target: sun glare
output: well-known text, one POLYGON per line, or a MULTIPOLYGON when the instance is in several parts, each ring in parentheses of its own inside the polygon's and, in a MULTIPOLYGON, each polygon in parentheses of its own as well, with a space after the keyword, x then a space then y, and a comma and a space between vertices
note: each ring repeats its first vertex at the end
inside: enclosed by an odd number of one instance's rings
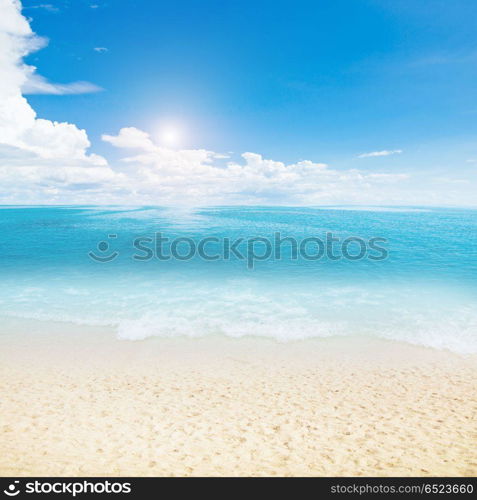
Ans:
POLYGON ((159 137, 160 141, 164 144, 169 146, 173 146, 179 144, 181 137, 181 133, 176 127, 168 126, 160 130, 159 137))

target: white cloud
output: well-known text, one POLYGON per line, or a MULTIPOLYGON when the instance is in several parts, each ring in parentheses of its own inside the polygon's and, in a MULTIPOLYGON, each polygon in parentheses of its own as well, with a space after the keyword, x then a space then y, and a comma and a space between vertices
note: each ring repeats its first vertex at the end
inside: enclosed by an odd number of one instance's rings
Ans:
POLYGON ((396 154, 400 154, 404 151, 397 149, 399 150, 387 150, 377 151, 366 153, 365 153, 358 155, 358 158, 379 157, 388 156, 396 154))
POLYGON ((118 148, 134 149, 151 150, 156 149, 149 135, 149 134, 134 127, 125 127, 127 128, 122 128, 117 136, 113 136, 105 134, 102 135, 102 140, 109 143, 118 148))
POLYGON ((27 6, 29 7, 24 7, 24 9, 39 9, 46 10, 50 12, 59 12, 59 8, 51 4, 37 4, 39 5, 27 6))
POLYGON ((42 48, 47 44, 47 39, 38 36, 32 32, 28 20, 21 13, 21 3, 17 0, 0 0, 0 10, 2 14, 0 18, 0 67, 1 71, 0 94, 3 99, 6 94, 21 93, 32 94, 36 93, 47 94, 72 94, 96 92, 103 89, 93 84, 88 82, 76 82, 64 84, 51 83, 36 73, 36 67, 24 64, 23 59, 26 55, 42 48))
POLYGON ((408 179, 406 174, 361 173, 357 170, 341 171, 329 168, 326 164, 309 161, 300 161, 292 164, 266 159, 257 153, 242 153, 240 162, 231 161, 224 166, 219 160, 224 156, 208 150, 173 150, 156 145, 148 134, 133 127, 121 129, 118 135, 104 135, 102 139, 118 148, 135 150, 136 154, 122 159, 130 188, 142 202, 165 204, 229 204, 242 203, 291 204, 313 204, 334 203, 340 201, 353 202, 360 199, 377 202, 376 195, 380 195, 381 202, 385 199, 387 186, 393 186, 408 179))
POLYGON ((148 134, 133 127, 120 129, 119 135, 102 136, 105 141, 119 148, 132 150, 134 154, 123 158, 125 181, 132 199, 136 203, 151 203, 169 205, 254 204, 281 205, 320 205, 343 204, 388 205, 414 204, 447 205, 475 204, 473 190, 475 183, 470 183, 466 191, 448 190, 444 184, 437 190, 432 175, 418 174, 414 176, 404 173, 363 172, 357 169, 335 169, 325 164, 305 160, 292 163, 286 163, 265 158, 260 154, 249 152, 241 154, 241 161, 230 161, 224 165, 220 155, 210 150, 173 150, 159 146, 153 142, 148 134))
POLYGON ((109 51, 109 49, 105 47, 94 47, 94 49, 93 50, 99 53, 104 53, 109 51))
MULTIPOLYGON (((95 155, 88 155, 86 151, 90 145, 85 131, 79 129, 73 124, 56 122, 37 118, 36 114, 22 94, 22 89, 32 77, 34 70, 23 63, 23 57, 44 44, 43 40, 38 38, 32 31, 28 22, 21 14, 21 3, 17 0, 0 0, 0 10, 3 14, 0 18, 0 73, 2 77, 0 81, 0 144, 16 148, 25 152, 33 153, 40 158, 78 160, 93 164, 106 164, 105 159, 95 155)), ((46 80, 39 77, 34 81, 47 84, 46 80)))
POLYGON ((23 57, 44 45, 44 41, 33 33, 27 20, 21 14, 21 3, 17 0, 0 0, 0 73, 0 174, 3 200, 15 192, 22 192, 22 198, 26 191, 40 191, 46 186, 50 189, 57 183, 68 189, 70 181, 78 184, 82 175, 86 182, 92 182, 92 178, 101 183, 115 175, 103 157, 87 153, 90 145, 86 132, 73 124, 38 118, 35 112, 22 94, 22 88, 31 80, 39 85, 52 85, 37 75, 32 79, 35 70, 23 63, 23 57))
MULTIPOLYGON (((22 93, 29 85, 53 93, 69 93, 79 90, 79 82, 60 87, 37 75, 35 69, 24 64, 23 58, 46 43, 33 33, 28 22, 21 14, 19 0, 0 0, 0 164, 0 203, 98 203, 182 205, 245 204, 296 205, 351 204, 379 205, 408 204, 475 204, 475 180, 467 184, 458 179, 452 185, 434 179, 431 173, 418 175, 413 178, 403 173, 386 173, 334 168, 322 163, 307 160, 289 163, 268 159, 257 153, 245 152, 236 162, 222 154, 204 149, 175 150, 157 145, 148 133, 133 127, 122 128, 117 135, 102 135, 104 141, 121 150, 128 150, 128 154, 112 169, 103 157, 89 153, 90 143, 85 131, 70 123, 52 121, 38 117, 22 93)), ((384 156, 402 152, 396 150, 368 153, 360 157, 384 156)))
POLYGON ((49 82, 46 78, 31 71, 21 89, 23 94, 50 94, 57 95, 80 94, 97 92, 103 90, 102 88, 89 82, 80 81, 66 84, 61 84, 49 82))

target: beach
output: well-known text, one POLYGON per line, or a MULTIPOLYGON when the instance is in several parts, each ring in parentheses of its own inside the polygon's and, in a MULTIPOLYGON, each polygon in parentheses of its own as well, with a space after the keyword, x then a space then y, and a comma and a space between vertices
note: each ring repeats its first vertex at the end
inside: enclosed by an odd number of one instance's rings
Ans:
POLYGON ((284 342, 248 337, 237 339, 211 336, 197 339, 177 338, 157 338, 134 342, 118 340, 109 329, 60 324, 22 321, 12 332, 5 324, 0 340, 1 406, 1 433, 0 474, 6 476, 213 476, 475 476, 477 472, 476 386, 477 358, 381 339, 349 337, 284 342))
MULTIPOLYGON (((25 477, 377 477, 437 478, 420 480, 420 493, 465 491, 463 481, 447 484, 446 477, 477 477, 477 138, 475 65, 477 1, 235 2, 35 2, 0 0, 0 475, 6 478, 5 496, 32 493, 25 477)), ((379 492, 398 492, 397 481, 379 480, 379 492)), ((52 493, 69 492, 70 480, 61 485, 46 485, 52 493)))

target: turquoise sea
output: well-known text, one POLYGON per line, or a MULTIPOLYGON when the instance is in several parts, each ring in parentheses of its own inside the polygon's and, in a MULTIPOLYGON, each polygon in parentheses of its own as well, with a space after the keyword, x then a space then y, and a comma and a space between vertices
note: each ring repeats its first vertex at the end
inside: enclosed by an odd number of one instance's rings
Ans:
POLYGON ((283 341, 330 336, 372 336, 469 354, 477 352, 477 210, 432 208, 340 207, 315 208, 271 207, 224 207, 189 209, 150 207, 105 207, 83 206, 33 207, 3 206, 0 210, 0 318, 18 318, 113 327, 119 339, 140 340, 153 337, 224 335, 232 337, 259 336, 283 341), (326 252, 320 257, 320 239, 328 250, 327 234, 337 240, 331 258, 326 252), (295 254, 291 237, 299 244, 308 238, 306 258, 295 254), (361 243, 353 239, 347 248, 349 258, 343 257, 342 242, 349 237, 359 238, 367 247, 363 255, 361 243), (257 257, 252 264, 246 257, 252 238, 257 238, 252 247, 257 257), (276 234, 287 239, 280 246, 281 256, 276 254, 276 234), (227 240, 245 259, 224 250, 227 240), (158 233, 166 241, 159 256, 156 247, 158 233), (371 238, 380 238, 377 251, 369 247, 371 238), (171 256, 171 242, 175 246, 176 258, 157 258, 171 256), (197 255, 200 241, 207 258, 197 255))

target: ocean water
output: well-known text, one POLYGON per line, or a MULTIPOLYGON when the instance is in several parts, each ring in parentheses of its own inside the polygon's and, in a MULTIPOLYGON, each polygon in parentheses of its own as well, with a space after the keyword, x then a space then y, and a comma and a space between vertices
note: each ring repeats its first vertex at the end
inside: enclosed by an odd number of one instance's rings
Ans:
MULTIPOLYGON (((477 210, 422 208, 331 207, 327 208, 231 207, 192 209, 176 209, 156 207, 116 207, 65 206, 61 207, 0 207, 0 318, 22 318, 89 325, 113 326, 119 339, 140 340, 152 337, 223 335, 232 337, 259 336, 283 341, 330 336, 373 336, 463 353, 477 353, 477 210), (290 241, 280 244, 281 256, 275 255, 277 233, 283 238, 294 238, 298 245, 306 238, 317 238, 326 245, 326 234, 337 238, 331 259, 326 253, 318 260, 319 242, 308 240, 308 259, 299 254, 295 259, 290 241), (272 254, 268 259, 247 261, 249 238, 269 238, 272 254), (160 259, 155 245, 158 232, 169 241, 163 244, 162 256, 170 255, 172 241, 180 258, 160 259), (343 256, 342 242, 348 237, 358 237, 365 245, 365 256, 357 260, 362 244, 355 241, 347 246, 350 259, 343 256), (235 247, 245 258, 232 254, 224 259, 226 240, 231 244, 242 238, 235 247), (211 238, 204 244, 209 260, 197 255, 197 247, 204 238, 211 238), (370 238, 381 238, 378 251, 370 249, 370 238)), ((253 243, 255 255, 263 255, 269 248, 263 240, 253 243)))

